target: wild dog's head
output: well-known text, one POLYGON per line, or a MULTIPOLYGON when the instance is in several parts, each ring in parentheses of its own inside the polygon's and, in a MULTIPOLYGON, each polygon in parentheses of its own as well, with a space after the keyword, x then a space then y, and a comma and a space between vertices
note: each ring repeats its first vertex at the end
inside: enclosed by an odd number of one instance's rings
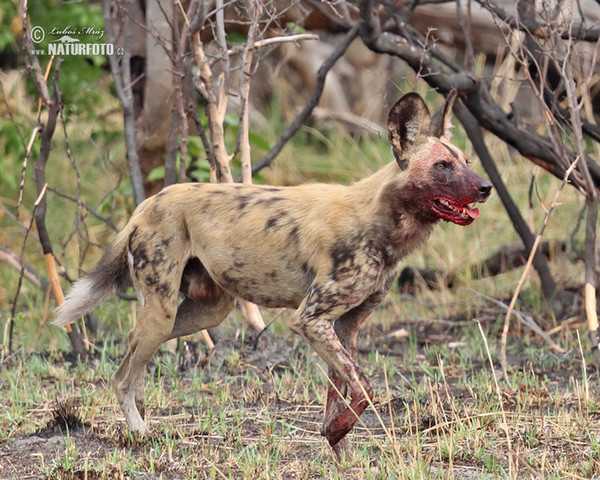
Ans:
POLYGON ((477 202, 484 202, 490 194, 492 185, 470 169, 465 154, 450 143, 451 135, 451 114, 456 92, 452 91, 442 109, 431 117, 428 109, 422 98, 417 93, 410 93, 402 97, 391 109, 388 116, 388 124, 389 138, 394 156, 401 170, 405 171, 399 195, 403 208, 409 208, 420 220, 434 222, 440 219, 462 225, 468 225, 479 216, 479 210, 471 205, 477 202))

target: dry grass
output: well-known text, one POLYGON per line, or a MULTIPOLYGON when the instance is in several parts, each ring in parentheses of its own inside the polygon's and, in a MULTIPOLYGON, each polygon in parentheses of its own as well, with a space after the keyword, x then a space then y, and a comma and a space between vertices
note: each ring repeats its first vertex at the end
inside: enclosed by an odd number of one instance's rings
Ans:
MULTIPOLYGON (((0 478, 340 478, 351 479, 374 478, 545 478, 589 478, 600 474, 600 433, 596 387, 591 383, 575 344, 563 358, 550 354, 530 336, 515 340, 510 384, 500 383, 497 391, 480 328, 465 316, 441 324, 439 320, 397 321, 383 328, 381 319, 396 318, 402 304, 393 294, 365 331, 361 346, 360 361, 376 385, 376 399, 350 436, 350 449, 338 466, 319 432, 326 386, 320 362, 310 350, 288 335, 284 359, 275 355, 285 349, 279 338, 282 333, 273 334, 254 351, 249 334, 242 345, 236 319, 224 332, 238 341, 224 344, 221 357, 205 358, 201 344, 198 365, 181 370, 177 353, 164 349, 149 368, 147 400, 152 435, 144 439, 132 437, 124 428, 123 419, 105 382, 107 372, 113 371, 125 346, 108 344, 89 365, 72 366, 59 357, 18 354, 4 362, 0 432, 6 440, 1 447, 0 478), (397 340, 384 333, 403 327, 411 332, 411 339, 397 340)), ((499 329, 495 318, 503 314, 488 307, 473 306, 472 318, 480 320, 485 337, 499 329)), ((436 309, 453 311, 457 306, 438 302, 436 309)), ((286 319, 281 319, 274 327, 282 329, 286 319)))

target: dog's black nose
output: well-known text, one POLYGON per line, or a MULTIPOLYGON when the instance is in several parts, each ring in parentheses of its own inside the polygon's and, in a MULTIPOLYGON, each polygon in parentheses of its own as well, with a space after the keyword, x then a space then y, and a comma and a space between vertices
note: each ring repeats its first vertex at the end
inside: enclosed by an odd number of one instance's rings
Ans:
POLYGON ((489 181, 485 180, 482 180, 482 181, 478 183, 477 188, 479 195, 483 198, 487 198, 490 194, 492 189, 492 185, 489 181))

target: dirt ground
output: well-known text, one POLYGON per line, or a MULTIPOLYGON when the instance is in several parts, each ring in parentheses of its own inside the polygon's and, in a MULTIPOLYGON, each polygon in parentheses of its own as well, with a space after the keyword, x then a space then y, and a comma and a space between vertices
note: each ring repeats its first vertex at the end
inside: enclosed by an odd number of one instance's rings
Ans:
MULTIPOLYGON (((229 412, 238 409, 246 416, 240 429, 218 434, 200 428, 196 419, 198 411, 187 406, 184 398, 164 408, 149 403, 152 435, 145 439, 134 438, 125 430, 120 413, 115 403, 98 406, 91 417, 81 418, 78 398, 70 399, 28 411, 29 419, 42 426, 34 432, 23 433, 24 425, 18 427, 11 439, 3 439, 0 445, 0 479, 26 479, 49 478, 72 479, 121 478, 171 479, 184 478, 249 478, 245 470, 232 468, 222 453, 254 447, 269 438, 288 445, 278 458, 274 478, 329 478, 309 465, 313 462, 330 464, 331 472, 336 472, 336 465, 328 446, 319 433, 324 407, 314 399, 293 401, 293 395, 280 396, 276 380, 278 373, 289 370, 292 358, 303 364, 305 351, 266 331, 256 343, 254 336, 235 340, 224 338, 210 355, 196 354, 196 345, 189 343, 179 361, 183 390, 189 389, 198 368, 205 372, 204 382, 228 382, 229 412), (161 455, 155 464, 141 476, 122 468, 121 459, 147 457, 150 444, 164 450, 164 432, 173 437, 175 451, 161 455), (218 368, 233 353, 239 356, 239 365, 262 372, 267 379, 256 390, 253 401, 248 400, 248 385, 238 369, 218 368), (277 422, 267 426, 258 413, 266 408, 277 413, 277 422), (196 474, 188 473, 188 446, 201 452, 193 462, 196 474), (65 451, 77 448, 77 462, 70 464, 65 451), (101 467, 85 468, 84 458, 92 465, 96 459, 104 459, 101 467), (210 453, 220 452, 221 457, 211 464, 210 453), (210 472, 210 465, 223 467, 216 474, 210 472)), ((417 351, 413 365, 402 365, 401 361, 408 344, 402 332, 406 325, 394 324, 390 331, 401 332, 395 337, 383 336, 373 326, 359 346, 359 361, 363 365, 373 362, 373 355, 383 354, 398 367, 397 378, 407 378, 416 385, 429 385, 429 391, 401 393, 387 382, 381 369, 374 369, 371 378, 378 392, 385 392, 375 401, 375 410, 368 408, 351 434, 353 445, 370 450, 374 460, 382 454, 372 447, 372 441, 385 439, 392 427, 400 443, 403 436, 444 429, 443 419, 456 414, 456 405, 465 406, 459 415, 489 415, 490 421, 481 425, 491 431, 490 441, 502 445, 502 430, 498 426, 494 412, 488 412, 478 403, 482 395, 463 383, 464 372, 449 359, 445 367, 443 382, 427 379, 427 370, 415 367, 420 362, 425 363, 425 349, 454 342, 460 333, 461 319, 454 321, 425 322, 416 327, 417 351)), ((553 415, 558 407, 556 398, 561 398, 560 408, 572 407, 574 411, 581 407, 579 397, 570 394, 574 380, 581 377, 581 362, 576 359, 546 369, 534 364, 529 355, 511 355, 508 360, 514 369, 544 378, 543 387, 519 386, 515 387, 499 386, 505 409, 513 414, 536 416, 553 415)), ((508 478, 504 475, 495 476, 482 460, 465 454, 456 462, 435 458, 435 442, 424 441, 424 450, 430 455, 425 478, 508 478)), ((544 455, 564 453, 565 449, 573 451, 573 444, 588 442, 580 432, 555 433, 547 432, 532 440, 531 455, 544 441, 544 455)), ((339 478, 367 478, 361 462, 348 462, 339 478)), ((471 361, 472 376, 490 367, 483 361, 471 361)), ((529 466, 521 466, 524 478, 545 478, 529 466)), ((517 431, 520 427, 515 423, 514 441, 525 438, 526 433, 517 431)), ((597 421, 599 414, 593 409, 587 413, 586 419, 597 421)), ((597 397, 599 389, 591 384, 591 396, 597 397)), ((44 379, 46 388, 52 388, 53 378, 44 379)), ((269 474, 258 472, 255 478, 272 478, 269 474)), ((100 390, 107 387, 102 381, 98 381, 100 390)), ((168 389, 169 379, 162 379, 168 389)))

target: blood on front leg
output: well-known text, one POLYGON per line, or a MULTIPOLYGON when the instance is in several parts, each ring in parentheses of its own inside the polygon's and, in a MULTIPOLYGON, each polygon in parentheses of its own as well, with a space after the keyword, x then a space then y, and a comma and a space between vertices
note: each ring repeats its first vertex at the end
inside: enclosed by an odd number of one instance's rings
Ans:
MULTIPOLYGON (((328 389, 325 414, 324 425, 327 425, 343 411, 347 406, 346 398, 348 393, 348 385, 343 378, 334 372, 330 372, 330 381, 328 389)), ((326 435, 323 432, 322 435, 326 435)))
MULTIPOLYGON (((333 447, 351 430, 358 419, 368 405, 368 400, 361 389, 353 392, 350 405, 342 409, 338 403, 332 403, 332 416, 326 417, 321 434, 326 437, 329 443, 333 447), (335 410, 340 411, 337 415, 333 416, 335 410)), ((373 397, 372 388, 367 382, 363 386, 370 400, 373 397)), ((342 402, 344 401, 338 396, 339 401, 342 402)))

